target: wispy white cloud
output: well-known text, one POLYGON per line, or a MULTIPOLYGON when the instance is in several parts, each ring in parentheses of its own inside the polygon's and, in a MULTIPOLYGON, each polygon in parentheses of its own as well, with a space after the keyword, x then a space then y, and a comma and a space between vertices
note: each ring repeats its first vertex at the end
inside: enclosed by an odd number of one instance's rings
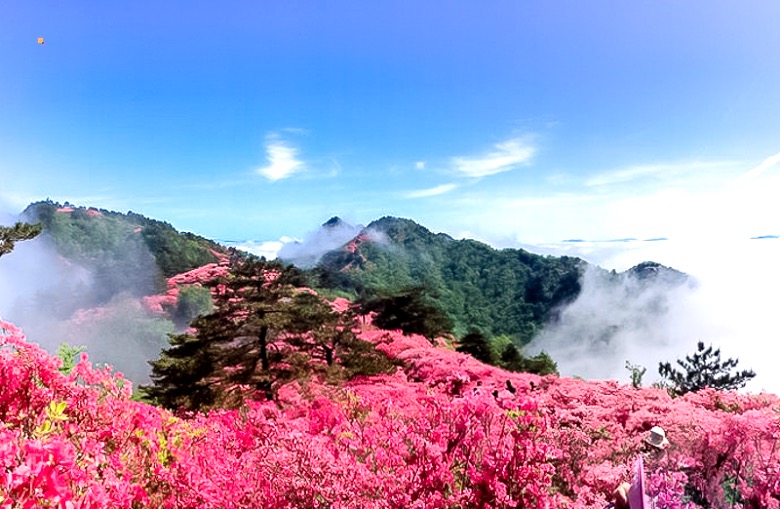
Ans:
POLYGON ((735 167, 737 163, 730 161, 705 161, 696 160, 680 162, 639 165, 599 173, 587 179, 583 184, 588 187, 602 187, 632 182, 641 179, 666 179, 677 178, 681 176, 689 176, 693 173, 710 170, 718 170, 735 167))
POLYGON ((452 232, 467 229, 489 243, 507 246, 506 240, 536 244, 571 239, 599 240, 625 238, 649 239, 662 237, 677 240, 738 239, 779 233, 776 219, 780 214, 780 205, 775 194, 780 182, 779 161, 769 158, 759 166, 724 160, 691 162, 683 161, 631 166, 596 176, 571 176, 566 182, 552 187, 504 188, 484 189, 476 185, 452 198, 452 205, 459 213, 442 214, 441 224, 451 223, 452 232), (741 178, 748 172, 756 177, 747 180, 741 178))
POLYGON ((426 164, 425 161, 417 161, 415 164, 415 168, 418 170, 422 170, 425 169, 426 164))
POLYGON ((293 238, 285 236, 282 236, 278 241, 255 241, 249 240, 241 242, 230 241, 232 242, 224 241, 222 242, 229 247, 233 247, 268 259, 273 259, 277 258, 279 252, 285 245, 297 242, 297 240, 293 238))
POLYGON ((287 141, 280 139, 277 135, 272 135, 268 137, 266 145, 266 152, 269 165, 257 170, 258 173, 273 182, 287 178, 304 168, 304 163, 298 159, 298 149, 292 146, 287 141))
POLYGON ((670 169, 669 165, 657 164, 655 165, 646 165, 638 166, 600 173, 593 176, 585 181, 584 185, 588 187, 597 187, 606 186, 628 182, 641 178, 667 173, 670 169))
POLYGON ((766 171, 776 166, 780 165, 780 152, 767 158, 758 165, 747 172, 743 176, 743 180, 749 180, 757 177, 766 171))
POLYGON ((411 191, 406 193, 405 196, 407 198, 414 198, 412 199, 430 197, 444 194, 449 192, 453 190, 458 187, 457 184, 450 183, 448 184, 444 184, 430 188, 419 190, 411 191))
POLYGON ((452 157, 452 163, 456 171, 464 176, 474 178, 488 176, 513 170, 524 164, 528 164, 535 153, 535 148, 525 138, 513 138, 501 143, 496 144, 493 151, 478 157, 452 157))

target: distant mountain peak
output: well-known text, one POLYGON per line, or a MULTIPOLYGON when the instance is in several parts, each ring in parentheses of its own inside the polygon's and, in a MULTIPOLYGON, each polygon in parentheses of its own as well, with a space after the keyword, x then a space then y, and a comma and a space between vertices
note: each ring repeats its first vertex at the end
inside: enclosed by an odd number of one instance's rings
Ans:
POLYGON ((327 220, 324 224, 323 222, 322 227, 327 228, 335 228, 340 227, 346 224, 339 216, 334 216, 327 220))
POLYGON ((300 267, 307 268, 314 266, 323 254, 343 246, 356 236, 363 228, 361 224, 357 226, 344 221, 338 216, 333 216, 321 225, 319 229, 310 233, 301 241, 284 244, 278 253, 278 257, 286 262, 295 264, 300 267))
POLYGON ((665 266, 659 263, 650 261, 645 261, 627 270, 626 274, 635 278, 641 281, 651 281, 655 283, 665 283, 674 286, 680 285, 687 282, 692 283, 690 276, 673 268, 665 266))
POLYGON ((370 223, 365 230, 382 233, 391 241, 406 243, 409 239, 428 240, 436 238, 447 241, 454 239, 450 236, 443 233, 435 233, 411 219, 389 216, 385 216, 370 223))

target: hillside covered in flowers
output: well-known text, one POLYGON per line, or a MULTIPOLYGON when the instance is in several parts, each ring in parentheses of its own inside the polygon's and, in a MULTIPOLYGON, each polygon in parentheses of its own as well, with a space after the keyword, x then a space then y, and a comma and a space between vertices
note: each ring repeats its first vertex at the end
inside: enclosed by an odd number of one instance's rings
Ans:
POLYGON ((772 395, 752 395, 706 390, 673 399, 665 390, 502 371, 419 336, 380 330, 364 319, 359 335, 400 363, 394 373, 357 378, 339 385, 325 385, 314 378, 284 385, 275 401, 248 400, 237 408, 198 413, 175 413, 131 399, 131 384, 108 369, 95 369, 84 357, 68 375, 60 371, 61 362, 32 343, 11 323, 0 324, 0 500, 3 509, 43 507, 72 508, 254 508, 498 508, 603 507, 617 483, 628 480, 645 431, 660 424, 672 443, 663 459, 648 468, 648 484, 658 507, 780 507, 779 399, 772 395))

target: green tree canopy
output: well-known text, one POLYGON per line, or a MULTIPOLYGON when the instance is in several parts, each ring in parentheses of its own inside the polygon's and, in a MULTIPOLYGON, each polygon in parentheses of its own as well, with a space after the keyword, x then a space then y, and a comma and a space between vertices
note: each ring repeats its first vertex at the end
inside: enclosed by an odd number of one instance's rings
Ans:
POLYGON ((350 311, 338 312, 333 309, 330 304, 317 295, 308 291, 302 291, 294 296, 290 310, 290 322, 287 328, 288 334, 288 343, 293 346, 300 355, 305 353, 305 359, 315 361, 307 365, 304 372, 315 372, 324 376, 329 380, 337 380, 358 375, 372 375, 393 370, 393 365, 387 357, 376 350, 374 345, 359 339, 356 334, 357 324, 356 316, 350 311))
POLYGON ((424 286, 426 299, 436 304, 446 315, 456 336, 463 337, 475 328, 489 337, 508 335, 519 345, 528 343, 545 323, 556 315, 558 308, 576 298, 580 290, 580 277, 586 265, 581 259, 567 257, 560 258, 536 255, 520 249, 497 249, 473 240, 456 240, 445 234, 436 234, 408 219, 385 217, 372 223, 347 247, 327 252, 312 272, 319 286, 359 296, 365 293, 374 296, 396 295, 416 286, 424 286))
POLYGON ((4 226, 0 226, 0 256, 10 253, 13 249, 16 242, 20 241, 29 240, 40 234, 41 228, 41 224, 30 224, 21 222, 17 222, 12 226, 8 227, 4 226))
POLYGON ((107 302, 122 292, 129 292, 136 296, 147 295, 166 290, 166 278, 218 261, 220 257, 228 255, 228 250, 214 242, 190 233, 178 232, 169 224, 131 212, 125 214, 101 209, 81 207, 67 203, 63 205, 48 200, 30 204, 23 213, 22 217, 41 224, 43 232, 50 237, 55 248, 60 255, 89 269, 95 281, 89 296, 95 305, 107 302))
POLYGON ((363 312, 376 312, 374 322, 378 327, 390 330, 399 329, 406 334, 420 334, 432 341, 437 337, 452 333, 453 326, 452 321, 439 303, 424 286, 411 286, 389 295, 381 295, 364 300, 361 305, 363 312))
POLYGON ((193 319, 200 315, 210 313, 213 309, 213 303, 210 290, 208 288, 198 285, 188 285, 180 288, 177 298, 176 306, 172 314, 173 322, 180 327, 185 327, 189 325, 193 319))
POLYGON ((484 363, 494 365, 495 361, 493 353, 488 339, 485 335, 478 331, 472 331, 462 338, 456 349, 458 352, 465 353, 484 363))
POLYGON ((532 357, 527 357, 513 344, 506 344, 501 354, 500 366, 510 371, 521 372, 526 372, 541 375, 558 374, 557 365, 550 356, 546 352, 542 352, 532 357))
MULTIPOLYGON (((171 347, 163 351, 159 359, 151 362, 153 385, 143 388, 146 395, 159 404, 171 408, 182 407, 195 410, 238 403, 245 397, 257 394, 271 401, 282 384, 320 371, 330 376, 337 371, 350 375, 365 369, 374 369, 382 365, 383 354, 367 343, 358 340, 353 333, 354 323, 335 312, 321 298, 302 288, 302 273, 294 267, 275 261, 251 258, 235 261, 228 275, 209 284, 215 289, 214 312, 196 317, 192 325, 197 331, 195 335, 186 334, 172 335, 170 339, 171 347)), ((384 362, 384 368, 391 369, 390 362, 384 362)))
POLYGON ((686 356, 685 360, 677 359, 677 365, 682 369, 677 369, 667 362, 659 363, 659 374, 670 383, 671 391, 678 395, 700 390, 706 387, 722 390, 732 390, 743 387, 756 374, 751 370, 733 371, 738 363, 738 359, 731 359, 721 360, 721 354, 720 349, 714 349, 712 345, 705 348, 704 342, 698 341, 697 350, 694 354, 686 356))

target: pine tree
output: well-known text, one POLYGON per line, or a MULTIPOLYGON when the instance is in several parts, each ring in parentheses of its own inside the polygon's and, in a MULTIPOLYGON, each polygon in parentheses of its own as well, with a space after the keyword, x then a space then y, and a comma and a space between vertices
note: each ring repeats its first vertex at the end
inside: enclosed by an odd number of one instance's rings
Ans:
POLYGON ((550 355, 543 351, 532 357, 526 357, 523 371, 544 376, 552 374, 558 375, 557 363, 552 358, 550 355))
POLYGON ((686 356, 685 360, 677 359, 677 363, 683 370, 679 370, 672 367, 671 363, 665 362, 659 363, 659 374, 671 384, 671 390, 674 394, 679 395, 700 390, 706 387, 722 390, 732 390, 743 387, 756 374, 751 370, 736 371, 732 373, 732 369, 736 368, 739 360, 729 358, 722 362, 720 349, 713 349, 712 345, 706 348, 703 342, 699 341, 697 345, 697 352, 692 355, 686 356))
POLYGON ((524 371, 524 363, 525 359, 518 348, 513 344, 507 344, 503 349, 500 356, 500 366, 509 371, 518 372, 524 371))
POLYGON ((395 329, 400 329, 406 334, 419 334, 424 336, 432 342, 438 337, 452 333, 453 327, 452 320, 437 301, 432 291, 424 286, 412 286, 390 295, 381 295, 372 299, 365 299, 360 312, 375 312, 374 324, 381 328, 390 330, 395 329))
POLYGON ((354 334, 355 320, 336 312, 324 301, 310 290, 303 288, 303 274, 293 266, 253 258, 234 262, 228 276, 207 284, 214 290, 214 312, 196 317, 192 324, 197 333, 170 336, 171 347, 163 351, 159 359, 151 362, 153 385, 143 388, 145 395, 159 404, 171 408, 201 409, 239 404, 245 397, 261 396, 268 400, 274 400, 279 387, 285 383, 315 374, 321 374, 329 379, 392 369, 392 364, 373 345, 358 339, 354 334))
POLYGON ((17 222, 15 225, 10 227, 0 226, 0 257, 11 252, 18 241, 29 240, 35 237, 41 233, 41 224, 32 224, 17 222))
POLYGON ((465 336, 464 336, 456 350, 459 352, 468 354, 480 361, 487 364, 495 364, 495 360, 488 340, 485 335, 478 331, 472 331, 465 336))
POLYGON ((332 381, 351 378, 358 375, 372 375, 393 370, 395 366, 386 355, 376 350, 375 345, 359 339, 355 332, 358 327, 357 318, 352 311, 337 312, 326 302, 314 293, 304 291, 297 294, 293 300, 288 342, 296 351, 312 361, 304 368, 308 372, 319 374, 332 381))
POLYGON ((502 351, 500 365, 505 369, 509 371, 531 373, 543 376, 553 374, 558 374, 557 368, 557 364, 546 352, 542 352, 532 357, 527 357, 513 344, 507 344, 502 351))
POLYGON ((171 314, 174 322, 177 326, 183 328, 188 326, 194 318, 202 314, 207 314, 213 311, 213 303, 211 293, 209 289, 199 285, 190 285, 180 288, 177 298, 176 306, 171 314))
POLYGON ((291 349, 284 341, 284 331, 290 322, 289 309, 296 288, 301 282, 301 273, 293 267, 260 259, 237 260, 232 266, 229 275, 207 284, 215 289, 214 312, 197 317, 192 324, 197 333, 170 336, 171 348, 163 351, 159 359, 151 362, 153 385, 144 389, 147 395, 163 406, 174 408, 181 406, 192 409, 207 407, 241 397, 234 392, 241 387, 258 391, 270 400, 274 398, 276 385, 291 377, 292 366, 286 361, 291 349))

